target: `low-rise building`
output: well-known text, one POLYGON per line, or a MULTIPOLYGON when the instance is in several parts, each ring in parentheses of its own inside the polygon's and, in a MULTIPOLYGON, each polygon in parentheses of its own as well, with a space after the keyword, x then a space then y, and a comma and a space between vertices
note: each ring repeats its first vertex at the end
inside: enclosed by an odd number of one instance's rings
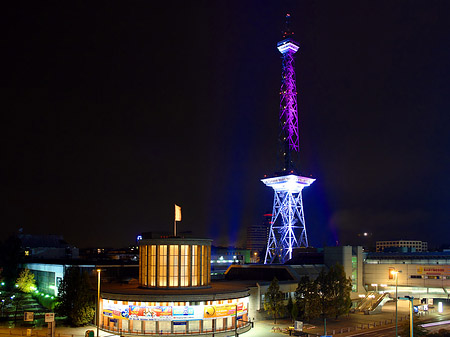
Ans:
POLYGON ((411 240, 394 240, 392 241, 377 241, 376 244, 376 251, 379 252, 387 251, 391 248, 405 248, 405 251, 412 252, 424 252, 428 251, 428 243, 423 241, 411 240))

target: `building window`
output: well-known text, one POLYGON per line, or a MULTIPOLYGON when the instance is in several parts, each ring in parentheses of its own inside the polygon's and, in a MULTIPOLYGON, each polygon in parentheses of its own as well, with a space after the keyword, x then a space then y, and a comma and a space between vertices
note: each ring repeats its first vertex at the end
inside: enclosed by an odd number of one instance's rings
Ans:
POLYGON ((179 267, 178 258, 178 253, 179 249, 178 245, 170 245, 169 248, 169 286, 173 287, 177 287, 178 285, 178 265, 179 267))
POLYGON ((156 286, 156 245, 151 245, 150 252, 150 275, 149 280, 150 286, 156 286))
POLYGON ((198 246, 196 245, 192 245, 192 261, 191 265, 192 271, 192 286, 198 286, 198 262, 199 255, 198 252, 198 246))
POLYGON ((352 292, 357 292, 358 270, 358 265, 357 256, 352 256, 352 273, 351 277, 352 285, 352 292))
POLYGON ((208 253, 207 246, 202 246, 202 276, 201 285, 206 285, 207 283, 208 277, 207 273, 208 275, 208 253))
MULTIPOLYGON (((207 280, 207 284, 209 285, 211 281, 211 267, 210 263, 206 263, 206 268, 207 280)), ((208 253, 208 257, 207 261, 210 261, 211 259, 211 246, 206 246, 207 248, 208 253)))
POLYGON ((158 286, 162 287, 166 287, 167 285, 167 245, 161 245, 157 248, 159 248, 159 254, 158 275, 158 286))
POLYGON ((148 285, 147 280, 147 247, 149 246, 141 246, 140 249, 141 270, 141 284, 144 284, 142 285, 147 286, 148 285))
POLYGON ((180 247, 181 251, 180 272, 180 286, 189 286, 189 246, 187 245, 181 245, 180 247))

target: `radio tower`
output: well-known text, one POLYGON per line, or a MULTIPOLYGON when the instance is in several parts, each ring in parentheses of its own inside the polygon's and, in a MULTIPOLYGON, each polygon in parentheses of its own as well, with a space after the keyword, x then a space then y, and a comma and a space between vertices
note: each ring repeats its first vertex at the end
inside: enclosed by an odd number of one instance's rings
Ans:
POLYGON ((261 179, 264 184, 274 189, 274 199, 271 224, 264 263, 283 263, 292 258, 293 248, 302 247, 308 247, 308 241, 304 216, 301 189, 312 184, 314 179, 298 175, 294 166, 294 158, 298 156, 299 148, 298 116, 297 109, 297 96, 294 64, 295 60, 294 55, 299 50, 299 44, 293 40, 293 33, 289 26, 290 14, 286 14, 286 28, 283 34, 283 40, 277 43, 277 47, 282 55, 282 82, 280 94, 280 153, 282 160, 282 173, 276 177, 261 179))

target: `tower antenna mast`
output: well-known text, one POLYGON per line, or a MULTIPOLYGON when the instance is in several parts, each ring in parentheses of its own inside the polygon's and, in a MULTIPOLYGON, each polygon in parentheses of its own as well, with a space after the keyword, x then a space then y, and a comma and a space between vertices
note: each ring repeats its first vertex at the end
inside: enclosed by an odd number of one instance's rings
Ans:
POLYGON ((274 188, 274 199, 272 217, 264 263, 283 263, 292 258, 293 249, 299 247, 308 247, 308 241, 303 209, 302 194, 302 189, 312 184, 316 180, 296 174, 295 161, 299 151, 299 137, 296 82, 295 73, 295 59, 294 54, 299 50, 299 45, 293 38, 294 33, 290 28, 290 14, 286 14, 286 28, 283 32, 283 40, 277 43, 277 47, 282 56, 282 83, 280 93, 280 135, 279 139, 282 170, 280 175, 274 177, 262 179, 264 185, 274 188))

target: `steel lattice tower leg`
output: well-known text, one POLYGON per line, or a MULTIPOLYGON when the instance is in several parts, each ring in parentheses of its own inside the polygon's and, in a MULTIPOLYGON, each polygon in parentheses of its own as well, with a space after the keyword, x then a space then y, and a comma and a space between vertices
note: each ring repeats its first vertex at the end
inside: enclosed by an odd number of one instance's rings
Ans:
POLYGON ((264 263, 272 263, 276 262, 283 263, 292 258, 293 248, 302 247, 308 247, 308 241, 303 209, 302 194, 301 194, 303 187, 309 186, 315 180, 310 178, 293 175, 279 177, 267 178, 262 180, 266 185, 274 189, 274 200, 271 224, 269 232, 269 238, 264 263))

